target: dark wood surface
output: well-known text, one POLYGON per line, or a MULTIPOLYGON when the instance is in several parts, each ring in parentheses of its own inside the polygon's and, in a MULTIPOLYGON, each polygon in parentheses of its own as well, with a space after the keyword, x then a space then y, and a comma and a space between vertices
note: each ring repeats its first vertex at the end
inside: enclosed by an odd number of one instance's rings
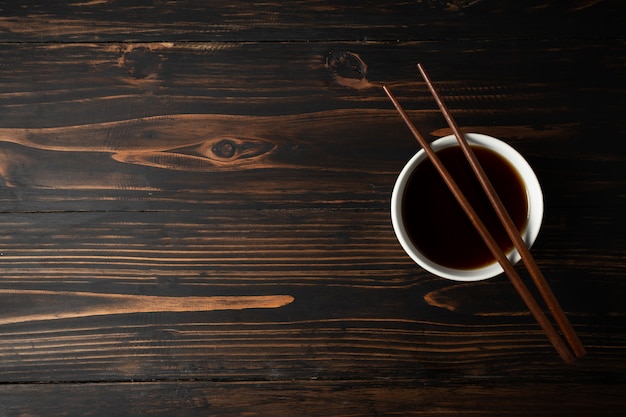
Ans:
POLYGON ((625 52, 623 1, 462 1, 369 2, 29 1, 0 3, 0 416, 114 415, 187 416, 475 415, 584 416, 620 415, 626 406, 626 271, 624 75, 625 52), (424 64, 463 129, 500 137, 520 151, 536 171, 545 192, 545 223, 532 251, 586 347, 589 354, 570 366, 563 364, 505 277, 474 283, 455 283, 430 275, 409 260, 394 236, 389 211, 391 190, 399 172, 418 147, 379 86, 389 85, 422 131, 432 139, 449 133, 414 65, 424 64))

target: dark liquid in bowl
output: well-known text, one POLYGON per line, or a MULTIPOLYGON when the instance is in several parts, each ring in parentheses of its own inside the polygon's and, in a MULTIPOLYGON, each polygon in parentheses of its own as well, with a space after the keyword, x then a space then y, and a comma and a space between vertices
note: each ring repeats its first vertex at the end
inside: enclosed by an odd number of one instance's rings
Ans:
MULTIPOLYGON (((402 216, 406 230, 415 246, 427 257, 438 264, 455 269, 475 269, 492 263, 496 260, 438 173, 430 160, 425 160, 417 167, 408 181, 402 204, 402 216)), ((513 245, 464 155, 460 147, 454 146, 439 150, 437 154, 498 244, 506 253, 512 249, 513 245)), ((528 215, 528 202, 525 188, 518 173, 509 162, 491 150, 472 145, 474 152, 517 227, 521 231, 525 231, 528 215)))

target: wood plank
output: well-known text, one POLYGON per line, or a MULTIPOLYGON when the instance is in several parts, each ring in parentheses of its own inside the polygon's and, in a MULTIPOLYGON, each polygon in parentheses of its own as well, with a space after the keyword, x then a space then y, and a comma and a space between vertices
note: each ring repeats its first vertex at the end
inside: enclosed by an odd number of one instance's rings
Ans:
POLYGON ((44 41, 48 42, 151 41, 274 41, 383 40, 390 41, 405 40, 513 37, 517 38, 540 37, 544 39, 564 36, 576 39, 601 36, 624 36, 622 21, 624 3, 618 0, 584 0, 556 2, 543 0, 517 1, 489 0, 469 1, 465 0, 397 1, 378 2, 363 0, 358 2, 314 1, 266 2, 234 0, 227 3, 190 0, 174 2, 114 1, 91 1, 77 2, 30 0, 16 2, 8 0, 0 3, 0 41, 19 42, 44 41))
POLYGON ((454 284, 423 272, 408 259, 393 236, 387 211, 295 210, 221 210, 180 212, 40 213, 4 216, 0 305, 0 373, 4 382, 63 382, 197 379, 299 379, 427 378, 434 373, 439 383, 464 381, 469 374, 484 381, 525 380, 560 381, 564 378, 580 378, 597 382, 625 375, 624 362, 620 360, 625 328, 623 298, 626 294, 619 265, 620 250, 599 247, 573 253, 565 266, 556 258, 568 245, 555 233, 537 256, 590 353, 573 368, 563 365, 504 277, 483 283, 454 284), (283 300, 266 306, 249 304, 252 296, 283 300), (211 301, 217 297, 230 299, 227 308, 215 308, 211 301))
POLYGON ((356 381, 237 382, 183 381, 173 383, 151 382, 126 384, 32 385, 0 386, 0 405, 8 416, 18 415, 41 416, 87 415, 94 416, 127 415, 168 416, 184 414, 189 417, 210 415, 231 416, 278 416, 286 410, 296 410, 300 416, 404 415, 409 416, 572 416, 613 416, 626 405, 623 395, 624 384, 593 384, 583 387, 573 384, 531 384, 512 387, 507 385, 463 384, 451 386, 433 386, 413 381, 356 381))
POLYGON ((613 140, 625 131, 618 119, 609 117, 612 106, 622 105, 624 92, 618 53, 624 46, 618 42, 601 47, 591 44, 550 43, 542 45, 532 41, 511 51, 511 43, 490 41, 488 51, 481 49, 485 42, 445 43, 415 43, 390 51, 387 44, 241 45, 224 48, 213 44, 2 45, 3 52, 25 71, 18 74, 11 68, 0 68, 4 91, 0 96, 0 132, 2 189, 0 195, 4 211, 97 210, 168 210, 207 204, 271 207, 285 203, 307 206, 350 204, 363 207, 385 207, 396 175, 416 147, 377 86, 389 81, 420 127, 435 138, 448 133, 423 84, 417 79, 411 57, 420 56, 431 65, 456 116, 467 129, 502 137, 527 156, 547 188, 546 195, 557 207, 585 203, 614 207, 625 205, 619 189, 623 176, 623 141, 613 140), (439 56, 461 56, 460 66, 488 62, 489 66, 469 79, 439 56), (538 60, 546 63, 546 70, 533 79, 524 75, 538 60), (509 72, 510 64, 524 50, 529 62, 509 72), (594 55, 599 64, 579 66, 581 57, 594 55), (603 90, 597 80, 601 72, 603 81, 614 83, 615 89, 603 90), (363 70, 346 76, 343 66, 360 65, 363 70), (584 71, 590 82, 573 84, 584 71), (598 146, 588 149, 587 140, 590 134, 598 146), (46 55, 45 70, 41 70, 41 55, 46 55), (356 88, 346 78, 368 87, 356 88), (254 75, 250 75, 250 61, 255 63, 254 75), (563 76, 573 65, 578 71, 563 76))

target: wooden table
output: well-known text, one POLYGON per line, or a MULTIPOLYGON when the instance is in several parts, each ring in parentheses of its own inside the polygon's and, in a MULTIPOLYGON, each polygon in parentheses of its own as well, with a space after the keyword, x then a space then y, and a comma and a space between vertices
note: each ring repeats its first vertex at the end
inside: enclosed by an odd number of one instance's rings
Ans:
POLYGON ((0 416, 119 415, 243 416, 468 415, 590 416, 619 415, 626 406, 626 296, 624 68, 624 2, 617 0, 542 1, 452 0, 368 2, 128 1, 0 1, 0 380, 0 416), (456 283, 433 276, 413 263, 398 244, 390 220, 390 194, 399 170, 419 148, 379 86, 387 83, 430 140, 450 133, 415 67, 419 61, 427 68, 460 125, 466 129, 502 138, 522 153, 536 171, 545 192, 545 223, 532 251, 589 352, 573 365, 564 365, 504 275, 477 283, 456 283))

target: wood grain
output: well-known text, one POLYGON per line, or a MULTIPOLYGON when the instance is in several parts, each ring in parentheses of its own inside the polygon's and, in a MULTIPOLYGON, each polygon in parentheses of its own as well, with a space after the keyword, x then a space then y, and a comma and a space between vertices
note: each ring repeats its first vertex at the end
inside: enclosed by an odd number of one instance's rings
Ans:
POLYGON ((236 0, 227 4, 189 0, 172 3, 162 1, 148 2, 137 0, 123 2, 113 1, 94 1, 76 2, 29 0, 17 2, 3 1, 0 22, 2 40, 16 42, 32 41, 85 42, 137 40, 144 41, 250 41, 256 42, 285 41, 336 40, 389 41, 423 39, 455 39, 465 36, 480 38, 499 37, 526 37, 532 32, 544 38, 565 36, 576 38, 591 36, 599 29, 604 36, 621 34, 621 21, 619 13, 623 5, 619 0, 578 0, 570 2, 556 2, 537 0, 510 3, 500 0, 439 0, 410 2, 396 1, 383 3, 363 0, 358 2, 315 1, 265 2, 236 0), (466 29, 462 36, 456 29, 460 24, 466 29), (556 16, 560 19, 559 24, 553 24, 556 16))
MULTIPOLYGON (((582 56, 596 55, 601 65, 580 67, 588 75, 601 72, 608 82, 619 78, 620 67, 610 58, 620 51, 618 43, 600 48, 593 43, 527 43, 528 48, 517 47, 512 55, 510 42, 490 42, 489 51, 476 50, 485 43, 467 41, 452 47, 445 43, 410 43, 394 51, 381 44, 282 44, 256 45, 240 44, 224 47, 212 44, 121 44, 1 45, 4 55, 24 70, 20 73, 0 68, 4 91, 0 96, 0 145, 2 149, 0 172, 5 183, 2 202, 7 210, 148 210, 180 208, 180 204, 210 204, 216 192, 229 199, 218 203, 280 205, 289 191, 292 203, 317 207, 322 201, 385 206, 395 175, 416 148, 376 85, 391 79, 400 98, 411 105, 411 116, 424 130, 438 136, 446 133, 425 87, 419 83, 412 67, 402 72, 388 65, 417 55, 430 63, 457 118, 470 129, 505 138, 530 159, 557 204, 576 204, 583 199, 559 190, 565 188, 591 192, 585 201, 603 201, 604 207, 624 204, 616 188, 612 202, 593 183, 604 180, 604 188, 620 182, 620 144, 610 139, 624 130, 617 120, 589 116, 597 90, 581 86, 571 91, 570 78, 561 76, 582 56), (356 89, 340 84, 326 62, 349 47, 369 64, 364 76, 373 87, 356 89), (442 53, 463 57, 468 67, 482 60, 491 65, 470 80, 461 79, 438 58, 442 53), (550 62, 537 80, 525 76, 531 64, 510 69, 509 60, 524 53, 530 62, 550 62), (561 164, 576 160, 576 166, 566 167, 568 183, 558 180, 558 189, 550 188, 550 180, 563 177, 559 173, 547 172, 556 160, 561 164), (128 62, 131 52, 135 63, 159 61, 160 65, 146 65, 139 75, 128 62), (602 146, 583 152, 589 131, 602 146), (610 163, 609 178, 598 178, 597 163, 610 163), (45 54, 45 77, 38 67, 40 55, 45 54), (276 81, 275 72, 293 74, 276 81), (249 75, 249 62, 254 61, 254 75, 249 75), (226 89, 224 79, 233 80, 226 89), (559 49, 558 58, 550 52, 559 49)), ((624 88, 601 92, 607 105, 618 104, 624 88)))
MULTIPOLYGON (((326 379, 392 375, 405 378, 437 376, 437 381, 464 379, 467 372, 486 380, 539 378, 523 368, 526 361, 547 363, 540 374, 543 382, 579 377, 602 381, 609 374, 618 379, 624 368, 613 360, 622 341, 624 318, 622 296, 626 289, 616 282, 618 260, 602 253, 601 247, 590 251, 564 269, 550 260, 542 265, 563 305, 590 349, 590 356, 573 368, 562 367, 547 341, 504 278, 478 284, 454 285, 420 271, 403 253, 390 228, 387 211, 318 210, 312 211, 295 209, 194 212, 52 213, 21 214, 3 225, 2 323, 2 374, 5 381, 64 381, 193 378, 326 379), (207 308, 190 307, 198 297, 242 297, 288 293, 294 302, 277 309, 202 312, 207 308), (166 305, 137 308, 138 300, 167 301, 175 296, 185 308, 172 310, 166 305)), ((557 231, 542 249, 543 256, 564 250, 557 231)))
POLYGON ((55 1, 0 2, 0 415, 283 415, 297 412, 304 415, 616 415, 624 409, 626 315, 625 256, 625 126, 618 113, 625 104, 623 2, 614 0, 504 2, 500 1, 333 2, 55 1), (394 236, 389 213, 390 196, 397 174, 418 148, 379 87, 390 85, 417 125, 433 139, 450 133, 415 69, 416 62, 424 63, 463 128, 502 138, 523 154, 537 173, 544 191, 546 209, 542 231, 532 251, 590 353, 574 366, 564 366, 503 276, 484 282, 457 284, 429 275, 409 260, 394 236))
MULTIPOLYGON (((61 292, 42 290, 0 290, 0 298, 20 298, 27 308, 23 314, 0 318, 0 325, 35 321, 68 319, 116 314, 129 314, 151 312, 175 312, 198 311, 233 310, 256 308, 278 308, 293 302, 293 297, 284 295, 262 296, 251 296, 177 297, 151 296, 122 294, 104 294, 81 292, 61 292), (34 313, 36 305, 46 305, 44 313, 34 313), (53 307, 56 302, 59 306, 53 307)), ((11 303, 4 301, 5 305, 11 303)))
MULTIPOLYGON (((201 332, 193 323, 213 320, 201 313, 138 310, 104 316, 99 326, 92 316, 48 320, 64 313, 63 305, 45 304, 40 321, 27 320, 28 333, 17 332, 4 346, 38 360, 36 367, 21 359, 4 361, 3 374, 11 381, 50 380, 46 368, 56 367, 55 380, 175 378, 183 372, 196 378, 272 378, 278 366, 282 378, 345 378, 373 374, 425 375, 424 368, 453 370, 452 364, 462 363, 484 378, 503 378, 531 357, 549 356, 550 346, 505 285, 452 287, 419 271, 401 251, 391 230, 387 206, 396 173, 416 149, 392 109, 386 109, 375 88, 359 89, 338 82, 326 64, 331 45, 314 45, 299 77, 275 83, 263 75, 281 68, 262 56, 268 48, 239 47, 213 50, 208 60, 200 47, 160 45, 39 45, 48 57, 49 75, 34 85, 17 78, 13 87, 28 91, 3 96, 11 115, 2 131, 5 213, 2 286, 28 305, 27 291, 116 294, 138 297, 246 296, 285 293, 296 300, 275 315, 250 317, 252 328, 239 324, 241 317, 210 313, 240 340, 236 350, 228 333, 201 332), (203 105, 211 99, 225 104, 230 100, 217 80, 227 73, 214 62, 248 61, 256 58, 256 79, 249 80, 245 64, 240 67, 238 104, 217 109, 203 105), (277 106, 265 109, 266 98, 292 102, 287 115, 277 106), (478 305, 467 301, 481 298, 484 287, 491 294, 509 294, 478 305), (134 62, 162 62, 139 72, 127 64, 131 52, 134 62), (218 341, 219 349, 208 359, 197 346, 218 341), (66 345, 62 339, 108 340, 104 344, 66 345), (195 84, 194 72, 210 74, 207 94, 204 83, 195 84), (259 353, 275 366, 259 370, 255 358, 259 353), (312 358, 292 363, 305 344, 312 358), (41 117, 31 124, 25 112, 38 107, 41 117), (20 343, 33 337, 45 346, 41 350, 20 343), (81 89, 62 88, 67 73, 81 89), (76 56, 98 64, 86 71, 76 56), (169 64, 184 56, 191 68, 169 64), (145 357, 135 347, 154 344, 145 357), (508 364, 488 365, 504 354, 508 364), (163 355, 179 358, 160 366, 163 355), (121 338, 110 326, 127 328, 121 338), (247 109, 251 114, 214 113, 247 109), (317 101, 301 94, 317 91, 317 101), (265 81, 264 91, 251 88, 265 81), (318 80, 303 89, 305 79, 318 80), (57 330, 39 334, 43 326, 57 330), (168 93, 153 96, 156 87, 168 93), (80 95, 58 103, 56 98, 80 95), (144 320, 158 322, 144 329, 144 320), (264 116, 253 115, 263 107, 264 116)), ((623 154, 608 156, 605 148, 579 156, 583 141, 579 117, 587 105, 555 111, 547 128, 524 125, 529 120, 520 112, 548 87, 501 82, 499 88, 465 88, 458 79, 445 83, 455 110, 481 132, 504 135, 538 162, 553 218, 546 222, 540 253, 558 294, 566 294, 565 305, 595 353, 587 369, 598 378, 621 372, 619 367, 608 370, 612 350, 622 339, 607 336, 622 324, 621 287, 599 275, 621 276, 620 251, 598 231, 613 228, 624 197, 605 191, 619 188, 623 154), (595 294, 607 329, 594 334, 594 314, 582 307, 590 303, 577 294, 595 294), (589 183, 589 172, 613 173, 601 190, 589 183), (555 155, 549 151, 567 136, 567 148, 555 155), (593 230, 578 226, 586 219, 596 219, 593 230), (581 243, 593 238, 594 247, 580 251, 581 243), (489 126, 492 116, 502 117, 497 125, 489 126), (584 281, 594 275, 597 288, 584 281), (474 111, 474 103, 492 103, 474 111), (566 290, 575 281, 578 291, 566 290), (558 209, 577 206, 577 212, 558 209)), ((438 137, 444 123, 422 97, 411 114, 438 137)), ((390 58, 382 46, 359 45, 370 64, 364 74, 373 83, 382 78, 374 64, 390 58)), ((407 73, 397 85, 406 100, 418 93, 428 95, 407 73)), ((33 69, 38 61, 20 45, 4 47, 33 69)), ((290 69, 302 61, 303 47, 294 45, 287 55, 290 69)), ((24 307, 5 303, 4 320, 24 315, 24 307)), ((496 65, 474 85, 482 86, 501 68, 496 65)), ((557 366, 542 377, 560 379, 564 370, 557 366)), ((422 50, 422 43, 403 47, 403 55, 422 50)), ((564 98, 553 93, 543 108, 564 98)), ((574 60, 580 44, 568 53, 574 60)), ((429 45, 432 55, 441 48, 429 45)))
POLYGON ((592 385, 575 395, 570 394, 578 385, 527 384, 516 388, 504 385, 464 384, 447 387, 409 381, 357 381, 239 382, 184 381, 173 383, 147 382, 128 384, 82 384, 78 386, 58 386, 53 385, 0 387, 0 404, 8 414, 54 415, 87 413, 94 416, 107 416, 118 412, 127 415, 169 416, 184 410, 187 416, 203 416, 216 413, 222 416, 259 415, 271 415, 282 410, 295 409, 303 416, 319 416, 372 415, 393 413, 411 416, 448 416, 467 415, 500 416, 504 414, 512 416, 563 416, 578 415, 611 416, 625 404, 619 399, 625 385, 592 385), (31 401, 36 394, 40 401, 31 401), (67 400, 60 404, 59 397, 67 400), (85 398, 91 400, 86 405, 85 398))

